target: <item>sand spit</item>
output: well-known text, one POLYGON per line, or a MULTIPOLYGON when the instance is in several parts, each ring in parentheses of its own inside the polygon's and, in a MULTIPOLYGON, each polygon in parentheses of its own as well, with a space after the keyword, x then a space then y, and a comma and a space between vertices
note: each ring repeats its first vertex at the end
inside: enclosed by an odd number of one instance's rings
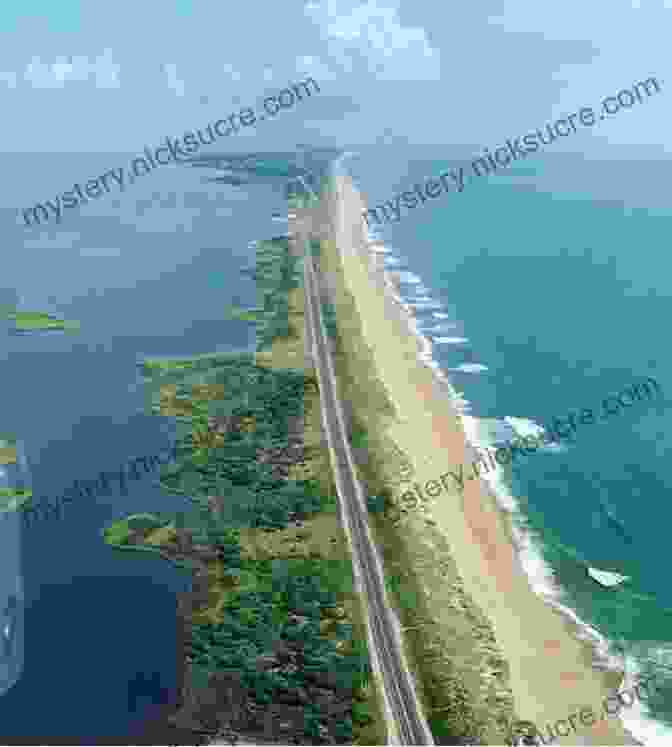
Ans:
MULTIPOLYGON (((577 637, 577 626, 533 592, 514 548, 509 521, 483 482, 475 480, 466 483, 463 495, 454 488, 436 498, 424 498, 418 509, 408 513, 399 510, 396 523, 403 523, 403 555, 413 559, 414 542, 435 553, 435 563, 408 570, 426 590, 432 589, 436 599, 426 595, 415 606, 426 608, 441 629, 437 639, 454 659, 454 672, 463 682, 468 710, 481 724, 480 736, 485 744, 503 744, 507 735, 505 727, 494 728, 492 721, 513 708, 513 719, 531 721, 543 728, 588 707, 601 715, 603 700, 618 683, 618 675, 594 669, 592 648, 577 637)), ((408 315, 386 282, 381 253, 370 250, 362 219, 363 201, 349 179, 337 176, 332 204, 336 244, 335 260, 341 264, 346 293, 354 300, 358 328, 368 349, 377 380, 395 409, 395 417, 388 417, 385 437, 394 441, 413 468, 411 481, 423 484, 445 472, 453 464, 469 462, 470 451, 449 383, 424 363, 421 341, 411 332, 408 315)), ((589 727, 577 722, 576 731, 552 741, 556 744, 624 745, 637 743, 614 717, 589 727)), ((394 503, 409 486, 401 484, 391 489, 394 503)), ((454 689, 456 676, 445 681, 454 689)))

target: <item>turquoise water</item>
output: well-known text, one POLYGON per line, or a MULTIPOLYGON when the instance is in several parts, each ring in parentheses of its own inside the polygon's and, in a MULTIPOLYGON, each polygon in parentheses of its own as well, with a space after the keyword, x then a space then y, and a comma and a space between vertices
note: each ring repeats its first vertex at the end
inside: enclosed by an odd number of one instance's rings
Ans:
MULTIPOLYGON (((527 162, 520 171, 471 181, 462 194, 446 195, 408 214, 399 223, 377 230, 392 251, 387 266, 403 272, 405 297, 421 296, 438 301, 441 308, 418 308, 415 314, 434 343, 433 355, 471 404, 471 415, 500 440, 511 433, 502 419, 515 416, 528 429, 584 407, 600 408, 603 399, 649 376, 658 382, 663 392, 655 400, 638 402, 611 419, 577 429, 575 443, 533 455, 506 474, 500 489, 514 498, 538 549, 528 552, 528 562, 541 555, 556 580, 545 580, 538 562, 535 580, 556 588, 559 603, 576 611, 583 622, 626 651, 628 668, 654 674, 658 696, 651 701, 649 717, 635 706, 623 712, 626 723, 646 744, 669 738, 672 721, 672 681, 668 673, 672 658, 672 591, 665 554, 672 510, 669 500, 672 484, 665 457, 671 451, 672 357, 665 338, 672 313, 672 255, 669 251, 672 208, 666 203, 661 164, 589 162, 570 157, 527 162), (618 588, 603 588, 587 575, 588 566, 632 577, 618 588)), ((456 162, 400 153, 396 173, 376 153, 367 151, 356 164, 356 179, 375 205, 456 162)))

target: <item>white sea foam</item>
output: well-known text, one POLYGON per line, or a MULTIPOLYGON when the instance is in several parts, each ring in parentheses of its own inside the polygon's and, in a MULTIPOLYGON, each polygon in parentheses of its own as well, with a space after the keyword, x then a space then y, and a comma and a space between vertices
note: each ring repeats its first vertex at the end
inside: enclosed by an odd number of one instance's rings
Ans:
POLYGON ((414 308, 418 310, 431 309, 441 308, 442 304, 436 301, 429 301, 427 302, 416 302, 412 304, 414 308))
MULTIPOLYGON (((510 515, 513 540, 522 569, 529 581, 531 589, 575 624, 578 638, 590 642, 593 648, 595 666, 620 671, 624 668, 623 660, 609 653, 609 642, 597 630, 580 619, 572 609, 560 603, 563 593, 552 568, 544 560, 542 552, 543 541, 529 529, 526 517, 522 513, 507 481, 507 472, 498 465, 497 469, 481 474, 481 479, 489 487, 499 506, 510 515)), ((420 333, 418 323, 413 314, 413 306, 406 303, 397 292, 395 285, 386 276, 385 283, 391 297, 406 310, 409 329, 419 338, 421 350, 417 358, 435 372, 436 377, 444 382, 450 394, 452 403, 462 422, 467 442, 472 448, 491 449, 498 443, 505 442, 516 436, 540 436, 544 428, 530 419, 511 416, 500 419, 479 418, 470 414, 471 404, 462 393, 457 391, 432 355, 432 342, 420 333)), ((637 701, 631 708, 623 709, 620 716, 624 725, 637 740, 655 747, 672 744, 672 729, 651 718, 645 705, 637 701)), ((621 690, 632 687, 638 664, 636 658, 627 655, 625 662, 625 675, 621 690)), ((476 372, 488 370, 485 365, 464 363, 453 370, 476 372)), ((566 450, 567 446, 559 444, 545 444, 538 449, 552 452, 566 450)), ((449 319, 450 315, 442 311, 433 311, 432 316, 436 319, 449 319)), ((661 648, 669 647, 669 643, 664 643, 661 648)), ((672 657, 672 652, 667 648, 666 652, 672 657)))
MULTIPOLYGON (((534 421, 530 419, 511 416, 507 416, 503 419, 510 425, 513 432, 511 435, 523 438, 529 436, 539 439, 545 432, 544 428, 534 421)), ((565 444, 552 443, 540 445, 538 450, 562 452, 566 452, 568 448, 565 444)))
POLYGON ((445 332, 456 328, 459 326, 455 323, 444 323, 446 322, 429 327, 426 327, 424 330, 430 333, 445 332))
POLYGON ((433 341, 438 344, 463 344, 468 342, 468 338, 460 337, 438 337, 433 341))
MULTIPOLYGON (((572 610, 560 604, 562 592, 552 569, 543 558, 541 539, 529 530, 526 517, 521 513, 518 502, 510 488, 507 470, 497 464, 497 468, 481 474, 481 479, 488 487, 500 507, 510 515, 512 538, 521 569, 527 576, 531 589, 576 623, 579 638, 590 640, 604 664, 608 643, 594 628, 582 622, 572 610)), ((433 342, 421 333, 418 321, 413 314, 413 305, 401 298, 386 272, 385 280, 389 293, 407 312, 407 322, 409 329, 420 342, 419 360, 434 371, 435 376, 443 382, 449 391, 454 408, 462 422, 467 442, 472 449, 492 449, 497 445, 510 440, 517 435, 541 435, 543 428, 530 419, 514 417, 498 418, 479 418, 471 415, 471 404, 462 393, 457 391, 432 354, 433 342)), ((462 364, 461 371, 473 366, 478 370, 488 370, 480 364, 462 364)), ((432 315, 438 319, 449 319, 449 314, 435 311, 432 315)), ((437 338, 434 343, 444 340, 467 342, 467 338, 437 338)), ((543 445, 545 449, 559 448, 556 445, 543 445)))
POLYGON ((489 370, 487 366, 480 364, 469 363, 465 363, 449 370, 470 373, 478 373, 489 370))
MULTIPOLYGON (((413 304, 410 299, 404 298, 399 294, 395 285, 391 280, 388 273, 384 271, 384 279, 387 290, 392 299, 402 307, 405 313, 406 322, 410 332, 414 335, 419 342, 420 348, 418 359, 425 365, 432 369, 436 377, 442 380, 450 387, 448 380, 440 365, 434 358, 432 341, 423 335, 419 323, 414 314, 415 309, 420 308, 423 304, 413 304)), ((468 409, 469 404, 466 400, 462 400, 458 394, 453 391, 456 406, 460 411, 468 409)), ((437 303, 430 300, 431 305, 437 303)))
MULTIPOLYGON (((593 650, 593 663, 596 668, 625 671, 621 691, 633 686, 637 672, 637 660, 632 656, 626 657, 625 662, 619 657, 610 653, 609 641, 595 628, 579 618, 574 610, 562 603, 564 593, 558 582, 552 567, 544 560, 542 551, 543 541, 538 535, 530 530, 525 515, 521 513, 518 502, 511 492, 506 476, 506 470, 499 467, 481 475, 481 479, 487 483, 501 508, 509 513, 514 544, 522 568, 528 579, 531 589, 575 625, 577 638, 585 641, 591 645, 593 650)), ((481 449, 492 448, 495 444, 508 440, 512 434, 537 436, 543 433, 543 427, 528 418, 507 417, 499 421, 462 415, 465 433, 470 444, 481 449)), ((658 722, 651 717, 645 704, 636 701, 632 707, 622 710, 620 716, 622 723, 635 738, 647 745, 659 746, 670 744, 672 729, 658 722)), ((553 444, 541 447, 552 451, 565 447, 553 444)))
POLYGON ((421 283, 421 279, 415 274, 409 271, 399 271, 399 277, 400 281, 410 285, 416 285, 421 283))
MULTIPOLYGON (((527 576, 532 590, 548 599, 555 599, 559 592, 552 568, 544 561, 541 549, 541 543, 529 530, 525 516, 520 512, 519 504, 509 487, 506 470, 497 464, 497 468, 481 474, 481 478, 489 487, 499 506, 510 514, 513 539, 521 567, 527 576)), ((473 448, 482 450, 491 449, 490 454, 497 443, 501 443, 509 439, 512 434, 512 428, 506 419, 486 418, 479 418, 463 414, 462 420, 467 441, 473 448)))
MULTIPOLYGON (((661 675, 665 672, 666 685, 670 680, 670 665, 672 658, 672 650, 669 642, 655 641, 644 641, 629 646, 631 653, 626 653, 625 660, 625 674, 624 681, 619 689, 632 691, 633 686, 637 684, 637 678, 645 667, 640 666, 640 661, 649 661, 651 670, 644 673, 652 676, 655 683, 664 681, 661 675)), ((669 745, 672 741, 672 728, 652 718, 649 708, 636 697, 633 692, 633 705, 629 708, 624 708, 621 714, 621 719, 633 736, 647 745, 669 745)))

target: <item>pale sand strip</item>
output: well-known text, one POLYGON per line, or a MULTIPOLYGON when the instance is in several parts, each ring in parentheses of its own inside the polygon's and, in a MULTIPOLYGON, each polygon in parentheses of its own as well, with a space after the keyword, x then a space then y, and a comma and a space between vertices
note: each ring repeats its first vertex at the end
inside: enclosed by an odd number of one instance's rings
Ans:
MULTIPOLYGON (((511 541, 508 521, 480 480, 466 482, 463 497, 453 488, 444 491, 428 505, 429 513, 448 542, 468 592, 492 624, 498 644, 510 667, 510 680, 517 717, 535 722, 541 730, 589 705, 599 718, 602 713, 602 701, 614 684, 613 676, 607 677, 591 667, 592 651, 574 636, 575 627, 534 593, 522 570, 511 541)), ((418 342, 409 332, 401 307, 384 288, 382 274, 370 265, 362 217, 363 202, 349 179, 337 179, 338 202, 332 203, 338 245, 341 252, 347 289, 355 298, 364 336, 370 346, 379 375, 397 409, 399 421, 391 433, 414 464, 418 484, 437 478, 455 465, 472 461, 461 423, 432 371, 417 360, 418 342)), ((636 744, 617 718, 597 722, 592 728, 584 726, 575 718, 577 731, 557 740, 555 744, 589 744, 612 745, 636 744)))

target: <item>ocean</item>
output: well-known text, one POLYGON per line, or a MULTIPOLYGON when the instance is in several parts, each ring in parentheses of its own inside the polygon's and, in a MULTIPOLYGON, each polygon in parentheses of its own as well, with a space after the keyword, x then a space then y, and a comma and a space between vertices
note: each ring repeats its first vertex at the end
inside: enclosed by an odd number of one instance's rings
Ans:
MULTIPOLYGON (((666 161, 590 160, 580 156, 545 153, 494 174, 467 182, 463 193, 449 192, 415 209, 403 211, 401 221, 369 228, 371 237, 381 239, 387 269, 399 274, 401 295, 412 311, 432 358, 465 400, 464 423, 471 442, 483 448, 509 439, 516 433, 531 434, 557 417, 586 408, 601 409, 602 401, 651 376, 661 387, 659 396, 621 408, 618 415, 577 429, 574 441, 546 447, 512 467, 501 467, 489 477, 502 506, 510 512, 519 550, 534 589, 578 621, 583 635, 594 643, 596 664, 615 667, 622 651, 628 680, 638 673, 654 677, 656 697, 622 710, 622 720, 635 737, 646 744, 667 744, 672 734, 672 587, 661 551, 666 545, 672 511, 667 502, 672 482, 663 457, 672 449, 671 394, 672 354, 665 342, 666 320, 672 319, 672 257, 667 248, 672 209, 663 176, 669 165, 666 161), (589 567, 630 577, 618 587, 604 588, 588 575, 589 567)), ((340 163, 372 207, 452 167, 466 163, 479 148, 396 148, 392 151, 355 146, 340 163)))
MULTIPOLYGON (((95 479, 101 470, 113 471, 135 457, 154 454, 169 446, 175 433, 170 419, 146 414, 146 398, 137 363, 145 356, 178 356, 254 348, 254 325, 225 319, 228 304, 255 305, 255 281, 239 272, 256 258, 251 242, 283 232, 272 213, 286 211, 285 194, 278 181, 257 182, 241 188, 205 181, 212 173, 186 167, 165 167, 145 176, 119 196, 109 195, 64 216, 60 224, 23 228, 17 209, 46 198, 105 165, 129 163, 126 154, 3 155, 6 178, 0 197, 5 256, 0 284, 0 302, 81 322, 79 333, 10 335, 8 322, 0 322, 2 436, 13 435, 24 449, 36 499, 57 497, 77 479, 95 479)), ((13 517, 0 519, 0 605, 4 610, 6 594, 19 592, 25 609, 17 647, 23 646, 23 662, 17 654, 18 675, 0 690, 0 743, 65 744, 132 743, 157 704, 175 698, 176 667, 176 592, 190 588, 190 578, 161 559, 115 552, 104 544, 100 533, 105 525, 132 512, 185 510, 184 498, 166 495, 157 485, 158 474, 153 473, 129 482, 126 496, 115 481, 109 494, 67 504, 63 517, 22 525, 13 517), (129 696, 129 685, 137 676, 151 682, 135 703, 129 696)))

